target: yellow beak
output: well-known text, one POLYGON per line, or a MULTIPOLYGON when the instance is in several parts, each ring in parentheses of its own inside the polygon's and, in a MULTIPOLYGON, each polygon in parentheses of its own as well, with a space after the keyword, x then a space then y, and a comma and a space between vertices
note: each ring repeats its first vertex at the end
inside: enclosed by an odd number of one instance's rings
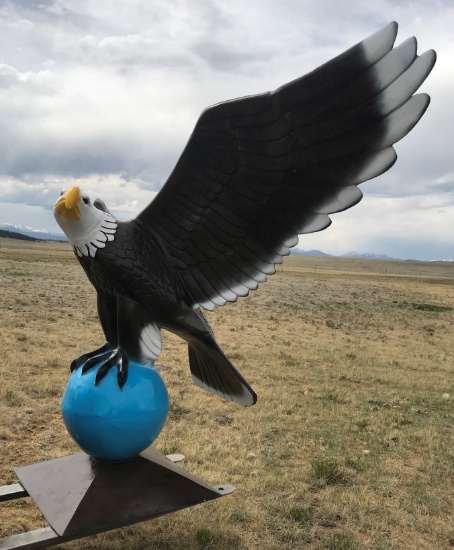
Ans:
POLYGON ((81 218, 80 203, 80 191, 79 187, 75 186, 65 192, 57 201, 54 207, 55 211, 69 221, 77 221, 81 218))

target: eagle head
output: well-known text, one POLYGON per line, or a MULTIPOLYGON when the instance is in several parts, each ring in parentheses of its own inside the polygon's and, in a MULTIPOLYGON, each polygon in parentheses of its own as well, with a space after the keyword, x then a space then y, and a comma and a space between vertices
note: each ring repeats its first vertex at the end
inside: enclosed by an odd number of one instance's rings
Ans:
POLYGON ((77 185, 62 193, 54 205, 54 215, 57 222, 66 235, 78 256, 87 256, 94 257, 98 248, 105 248, 107 241, 114 241, 117 224, 115 217, 108 211, 102 200, 96 199, 93 204, 88 196, 82 193, 77 185))

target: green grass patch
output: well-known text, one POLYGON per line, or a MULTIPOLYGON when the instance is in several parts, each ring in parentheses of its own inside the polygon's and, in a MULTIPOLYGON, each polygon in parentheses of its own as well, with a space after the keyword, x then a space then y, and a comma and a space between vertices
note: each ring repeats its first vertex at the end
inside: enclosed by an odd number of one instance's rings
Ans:
POLYGON ((323 459, 317 458, 312 460, 311 464, 313 477, 317 483, 322 486, 329 485, 342 484, 346 483, 346 478, 344 474, 341 470, 338 462, 334 459, 323 459))
POLYGON ((359 548, 354 539, 353 535, 349 532, 344 532, 340 532, 334 533, 329 541, 328 546, 328 550, 356 550, 359 548))
POLYGON ((424 311, 431 312, 441 312, 452 311, 454 308, 450 306, 424 303, 395 302, 394 306, 401 309, 410 310, 424 311))
POLYGON ((310 508, 306 507, 294 506, 290 508, 288 514, 289 518, 298 523, 305 524, 310 522, 312 514, 310 508))
POLYGON ((8 406, 13 407, 20 407, 23 405, 23 401, 21 397, 17 395, 14 391, 10 390, 7 390, 4 395, 5 402, 8 406))
POLYGON ((213 536, 209 529, 201 528, 196 531, 195 535, 195 539, 198 545, 199 549, 203 550, 209 547, 213 539, 213 536))

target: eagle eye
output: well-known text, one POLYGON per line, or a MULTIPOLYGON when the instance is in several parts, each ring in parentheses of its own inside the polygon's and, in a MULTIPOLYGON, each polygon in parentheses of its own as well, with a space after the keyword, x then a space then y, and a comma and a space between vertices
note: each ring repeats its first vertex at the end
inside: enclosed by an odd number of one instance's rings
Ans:
POLYGON ((90 204, 90 199, 87 197, 82 197, 82 199, 85 205, 86 203, 87 205, 90 204))
POLYGON ((98 198, 96 200, 95 198, 94 204, 93 202, 94 207, 106 213, 109 213, 109 211, 107 207, 103 201, 98 198))

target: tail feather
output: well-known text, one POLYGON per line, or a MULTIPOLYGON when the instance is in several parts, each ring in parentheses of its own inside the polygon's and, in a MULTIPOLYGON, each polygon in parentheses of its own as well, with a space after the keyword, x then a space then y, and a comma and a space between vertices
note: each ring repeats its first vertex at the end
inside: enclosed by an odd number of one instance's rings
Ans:
POLYGON ((213 341, 211 345, 198 346, 193 343, 188 344, 189 360, 193 382, 198 386, 227 400, 233 401, 243 406, 250 406, 256 403, 257 397, 255 393, 243 377, 235 368, 215 343, 213 341))

